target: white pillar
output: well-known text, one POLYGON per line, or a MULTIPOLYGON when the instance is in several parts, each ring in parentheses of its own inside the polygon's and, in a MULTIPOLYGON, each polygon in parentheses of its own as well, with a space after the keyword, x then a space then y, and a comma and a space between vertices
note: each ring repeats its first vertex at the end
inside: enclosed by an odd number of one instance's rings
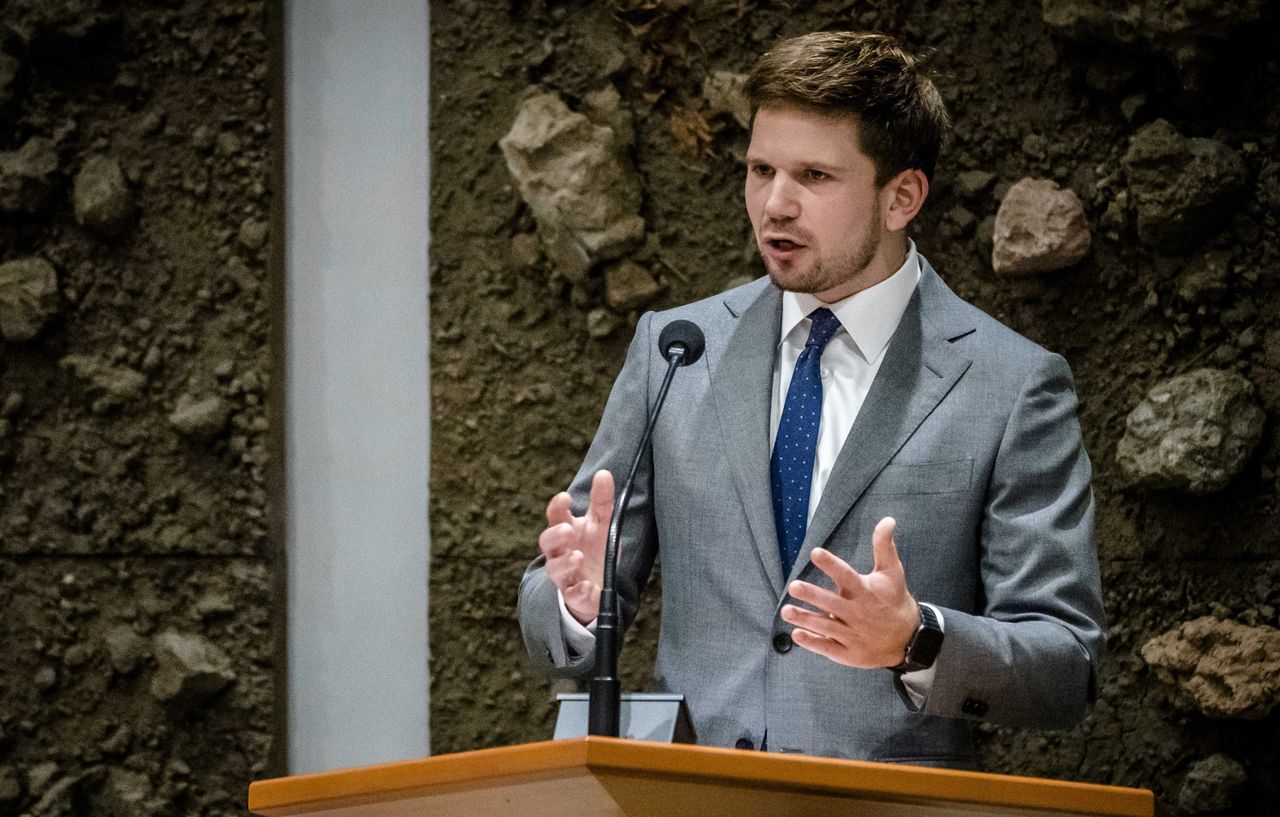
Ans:
POLYGON ((289 769, 298 773, 422 756, 429 752, 427 620, 428 542, 428 15, 427 0, 285 0, 286 511, 287 524, 289 769))

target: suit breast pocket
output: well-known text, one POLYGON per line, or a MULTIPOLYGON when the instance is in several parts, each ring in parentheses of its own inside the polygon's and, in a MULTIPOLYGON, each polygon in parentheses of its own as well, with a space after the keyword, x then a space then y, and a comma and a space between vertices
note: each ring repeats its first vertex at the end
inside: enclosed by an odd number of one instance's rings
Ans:
POLYGON ((865 492, 869 495, 938 494, 965 492, 969 490, 972 478, 973 458, 958 458, 954 459, 917 463, 891 463, 884 467, 865 492))

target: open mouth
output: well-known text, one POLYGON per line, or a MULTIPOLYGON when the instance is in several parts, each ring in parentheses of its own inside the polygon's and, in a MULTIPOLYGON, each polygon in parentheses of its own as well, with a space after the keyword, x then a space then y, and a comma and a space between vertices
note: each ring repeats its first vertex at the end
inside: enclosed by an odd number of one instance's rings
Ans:
POLYGON ((769 239, 766 243, 772 248, 781 252, 788 252, 792 250, 798 249, 804 246, 787 239, 769 239))

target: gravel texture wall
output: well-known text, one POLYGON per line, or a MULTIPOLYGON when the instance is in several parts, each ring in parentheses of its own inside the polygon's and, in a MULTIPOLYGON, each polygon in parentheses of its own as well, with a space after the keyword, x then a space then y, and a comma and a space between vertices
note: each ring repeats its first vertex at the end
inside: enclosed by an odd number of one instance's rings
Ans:
POLYGON ((242 815, 246 782, 272 768, 278 704, 274 674, 278 629, 271 485, 274 481, 267 399, 272 376, 269 247, 271 102, 269 76, 271 49, 264 4, 10 0, 0 3, 0 656, 0 815, 242 815))
MULTIPOLYGON (((1277 11, 1273 2, 1095 2, 690 2, 686 0, 490 3, 474 0, 433 8, 432 70, 433 582, 433 748, 447 752, 550 736, 552 686, 527 672, 513 616, 518 576, 535 551, 545 501, 571 478, 592 434, 638 314, 709 295, 761 272, 741 202, 746 130, 740 83, 754 56, 781 37, 826 27, 885 30, 928 57, 957 125, 914 238, 954 289, 1014 328, 1067 357, 1075 372, 1099 509, 1098 539, 1112 634, 1100 701, 1085 723, 1066 733, 1033 733, 981 727, 984 762, 991 770, 1149 787, 1181 813, 1271 814, 1280 806, 1280 647, 1280 527, 1277 522, 1280 386, 1280 288, 1276 215, 1280 192, 1277 11)), ((645 689, 654 648, 657 587, 652 588, 624 660, 631 689, 645 689)))

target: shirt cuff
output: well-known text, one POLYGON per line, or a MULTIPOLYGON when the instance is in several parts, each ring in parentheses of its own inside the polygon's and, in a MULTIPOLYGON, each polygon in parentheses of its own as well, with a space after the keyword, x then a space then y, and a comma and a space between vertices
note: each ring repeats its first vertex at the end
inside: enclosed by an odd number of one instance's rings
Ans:
MULTIPOLYGON (((936 661, 935 665, 914 672, 904 673, 900 676, 903 686, 914 705, 918 707, 922 706, 932 688, 936 671, 936 661)), ((941 630, 945 633, 945 621, 941 610, 934 605, 921 603, 921 606, 928 606, 936 616, 941 630)))
POLYGON ((571 652, 577 655, 583 655, 591 651, 595 644, 596 619, 594 619, 585 626, 576 620, 568 610, 562 592, 557 588, 558 604, 561 616, 561 629, 567 646, 571 652))

